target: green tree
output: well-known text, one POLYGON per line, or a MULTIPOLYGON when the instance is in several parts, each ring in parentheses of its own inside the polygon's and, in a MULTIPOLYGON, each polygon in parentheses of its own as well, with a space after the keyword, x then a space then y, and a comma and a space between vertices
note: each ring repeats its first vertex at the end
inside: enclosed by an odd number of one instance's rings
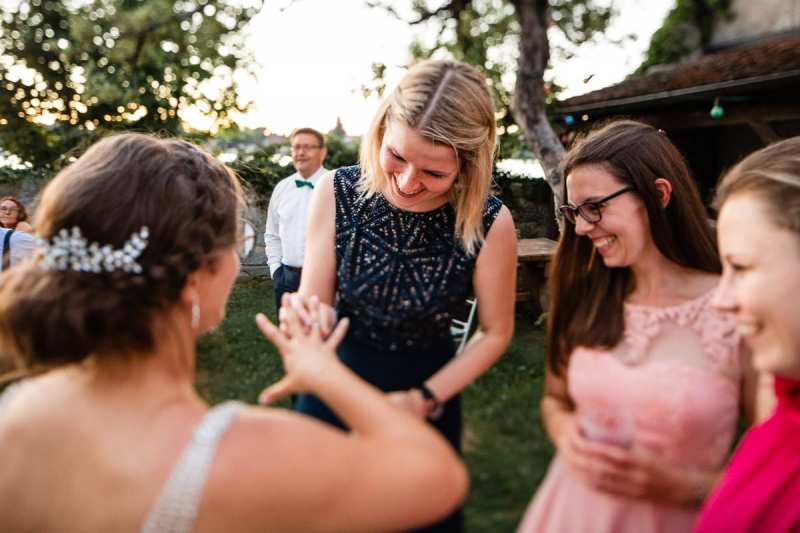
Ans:
MULTIPOLYGON (((405 19, 413 26, 427 25, 435 37, 431 43, 421 37, 415 38, 410 48, 412 55, 417 58, 447 56, 475 65, 485 73, 499 111, 500 155, 506 157, 518 155, 520 136, 542 164, 556 204, 561 202, 560 178, 557 169, 564 150, 546 115, 546 105, 553 100, 557 88, 545 82, 545 73, 549 65, 551 49, 547 29, 559 32, 572 44, 581 44, 597 37, 607 26, 613 15, 612 7, 589 0, 452 0, 432 6, 426 0, 411 0, 412 19, 405 19)), ((373 1, 369 5, 382 8, 402 18, 393 2, 373 1)))
POLYGON ((0 147, 37 166, 57 167, 66 154, 108 130, 129 129, 182 133, 181 113, 188 109, 204 118, 213 126, 228 124, 231 110, 246 111, 248 104, 237 99, 237 86, 233 74, 236 69, 248 69, 251 60, 244 50, 240 31, 260 7, 262 0, 20 0, 0 18, 0 147))
POLYGON ((661 28, 654 33, 642 64, 636 70, 635 74, 643 73, 652 66, 673 63, 701 49, 709 44, 716 21, 723 18, 727 19, 733 16, 730 6, 731 0, 677 0, 675 6, 668 14, 661 28))

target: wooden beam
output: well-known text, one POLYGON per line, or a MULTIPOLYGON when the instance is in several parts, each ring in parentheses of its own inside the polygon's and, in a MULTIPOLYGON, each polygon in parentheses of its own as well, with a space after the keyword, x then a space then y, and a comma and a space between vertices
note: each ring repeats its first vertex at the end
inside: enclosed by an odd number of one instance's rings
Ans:
POLYGON ((638 118, 662 128, 670 130, 737 125, 786 121, 791 120, 800 120, 800 106, 796 105, 783 104, 781 105, 758 105, 754 106, 734 105, 727 106, 723 117, 715 119, 710 116, 708 110, 698 111, 686 111, 666 109, 660 112, 637 115, 628 115, 634 118, 638 118))
POLYGON ((748 123, 765 145, 775 142, 781 139, 779 135, 775 131, 767 122, 761 121, 752 121, 748 123))

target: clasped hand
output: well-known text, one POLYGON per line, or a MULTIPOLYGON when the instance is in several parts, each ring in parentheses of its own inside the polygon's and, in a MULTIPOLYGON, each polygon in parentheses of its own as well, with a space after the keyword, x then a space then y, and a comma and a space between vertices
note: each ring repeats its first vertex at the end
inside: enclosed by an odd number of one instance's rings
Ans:
POLYGON ((286 319, 287 313, 292 312, 298 317, 303 328, 304 333, 308 333, 313 325, 318 326, 321 334, 324 337, 330 334, 336 323, 336 312, 334 308, 326 303, 320 302, 316 296, 309 298, 305 298, 296 292, 294 293, 284 293, 278 313, 280 329, 286 334, 290 334, 286 324, 286 319))
POLYGON ((288 295, 284 295, 280 316, 280 327, 277 327, 262 314, 256 315, 256 322, 260 330, 277 348, 281 356, 285 372, 285 376, 262 392, 259 397, 259 403, 267 404, 286 396, 296 393, 308 392, 313 388, 315 380, 323 376, 331 366, 340 364, 336 356, 335 350, 347 331, 348 323, 347 319, 340 320, 333 331, 323 332, 321 325, 325 322, 329 327, 333 324, 326 322, 328 315, 315 296, 304 302, 305 319, 288 304, 288 295))
POLYGON ((672 464, 663 458, 639 446, 628 448, 589 440, 582 435, 576 423, 572 423, 565 433, 558 447, 560 455, 572 472, 594 489, 618 496, 689 506, 696 505, 705 493, 702 472, 672 464))
MULTIPOLYGON (((299 322, 299 330, 303 335, 307 335, 313 327, 317 327, 320 334, 323 338, 330 334, 336 324, 336 311, 330 306, 321 302, 315 297, 307 299, 297 293, 285 293, 282 298, 279 314, 280 330, 286 337, 291 338, 295 335, 294 328, 289 327, 289 317, 296 318, 299 322)), ((387 393, 388 400, 394 405, 423 419, 430 413, 429 403, 417 388, 404 391, 395 391, 387 393)))

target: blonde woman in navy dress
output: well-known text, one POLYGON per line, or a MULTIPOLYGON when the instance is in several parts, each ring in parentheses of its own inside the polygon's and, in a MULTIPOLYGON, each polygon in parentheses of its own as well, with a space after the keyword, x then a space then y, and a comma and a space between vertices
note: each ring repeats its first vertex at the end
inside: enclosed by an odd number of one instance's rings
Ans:
MULTIPOLYGON (((425 61, 413 67, 383 103, 363 141, 359 166, 338 169, 322 177, 312 200, 306 261, 299 294, 288 298, 295 309, 302 307, 302 299, 314 295, 337 310, 339 318, 348 317, 351 326, 338 352, 342 361, 364 379, 390 394, 392 401, 422 418, 426 417, 460 451, 461 423, 459 392, 492 366, 505 350, 513 334, 516 256, 516 235, 510 211, 489 193, 496 138, 494 107, 482 75, 470 65, 450 61, 425 61), (452 311, 473 293, 478 299, 479 330, 457 358, 449 333, 452 311)), ((327 406, 312 395, 300 395, 296 409, 344 428, 327 406)), ((461 531, 460 512, 429 531, 461 531)))

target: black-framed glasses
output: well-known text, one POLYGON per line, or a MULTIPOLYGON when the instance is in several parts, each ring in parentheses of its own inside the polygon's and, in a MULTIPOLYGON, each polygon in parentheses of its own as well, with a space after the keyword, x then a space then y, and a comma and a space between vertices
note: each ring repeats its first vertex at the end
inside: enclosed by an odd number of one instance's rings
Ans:
POLYGON ((596 224, 601 220, 602 216, 601 208, 607 202, 627 192, 631 192, 635 190, 633 186, 627 186, 617 191, 597 200, 587 201, 577 206, 566 204, 560 206, 559 209, 563 216, 570 222, 576 224, 576 218, 579 214, 587 223, 596 224))

